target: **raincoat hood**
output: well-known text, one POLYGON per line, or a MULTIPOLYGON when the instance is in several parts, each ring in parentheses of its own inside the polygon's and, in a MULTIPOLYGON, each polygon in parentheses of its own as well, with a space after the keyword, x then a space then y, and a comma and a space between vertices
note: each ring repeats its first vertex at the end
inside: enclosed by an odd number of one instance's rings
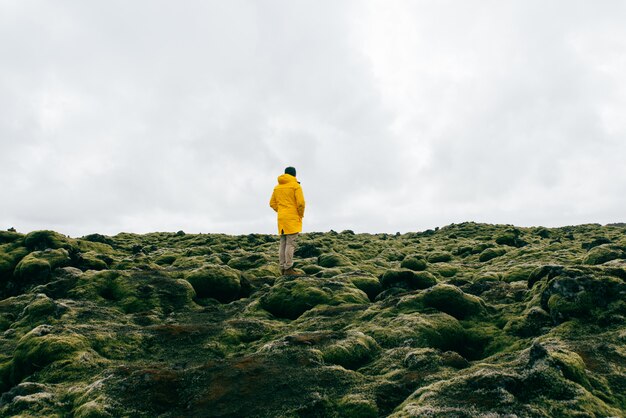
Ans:
POLYGON ((278 177, 278 183, 281 184, 286 184, 290 182, 295 182, 299 183, 297 180, 297 178, 289 174, 283 174, 279 176, 278 177))

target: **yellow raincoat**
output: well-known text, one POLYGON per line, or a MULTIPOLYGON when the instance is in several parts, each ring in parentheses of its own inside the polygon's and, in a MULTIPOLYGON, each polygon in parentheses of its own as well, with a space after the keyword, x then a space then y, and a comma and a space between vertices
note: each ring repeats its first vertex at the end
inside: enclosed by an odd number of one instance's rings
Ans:
POLYGON ((278 184, 274 189, 269 204, 278 214, 278 234, 294 234, 302 231, 302 219, 304 215, 305 206, 305 202, 302 189, 299 183, 295 177, 289 174, 283 174, 278 177, 278 184))

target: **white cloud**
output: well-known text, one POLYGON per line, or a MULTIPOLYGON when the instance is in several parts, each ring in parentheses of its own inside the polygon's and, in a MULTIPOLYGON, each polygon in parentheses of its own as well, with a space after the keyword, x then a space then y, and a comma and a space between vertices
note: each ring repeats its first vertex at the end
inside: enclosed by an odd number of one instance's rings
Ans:
POLYGON ((531 2, 285 1, 174 2, 164 1, 50 2, 0 2, 0 128, 0 185, 6 197, 0 206, 0 224, 24 231, 49 227, 72 235, 182 229, 192 232, 274 232, 275 218, 267 203, 276 178, 288 164, 296 167, 308 202, 305 230, 408 231, 468 220, 527 225, 622 221, 626 171, 619 158, 626 153, 624 114, 626 110, 626 14, 622 2, 589 3, 581 1, 531 2))

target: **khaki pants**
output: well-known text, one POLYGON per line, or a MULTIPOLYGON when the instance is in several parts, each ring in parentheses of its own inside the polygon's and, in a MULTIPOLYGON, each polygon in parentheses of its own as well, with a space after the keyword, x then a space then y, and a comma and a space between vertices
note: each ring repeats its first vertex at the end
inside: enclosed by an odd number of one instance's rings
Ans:
POLYGON ((279 262, 280 268, 284 270, 289 269, 293 267, 293 255, 295 250, 296 244, 296 238, 298 233, 293 234, 281 234, 280 237, 279 262))

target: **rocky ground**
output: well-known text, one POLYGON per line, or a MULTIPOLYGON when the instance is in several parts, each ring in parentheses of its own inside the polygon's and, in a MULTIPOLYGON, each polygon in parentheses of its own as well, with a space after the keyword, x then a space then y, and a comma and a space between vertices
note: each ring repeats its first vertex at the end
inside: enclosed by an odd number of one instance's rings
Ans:
POLYGON ((301 277, 280 277, 277 262, 277 236, 167 233, 91 235, 76 240, 48 230, 30 233, 0 232, 0 416, 151 417, 621 417, 626 415, 626 225, 585 225, 553 229, 465 223, 417 233, 398 234, 310 233, 301 235, 296 256, 301 277))

